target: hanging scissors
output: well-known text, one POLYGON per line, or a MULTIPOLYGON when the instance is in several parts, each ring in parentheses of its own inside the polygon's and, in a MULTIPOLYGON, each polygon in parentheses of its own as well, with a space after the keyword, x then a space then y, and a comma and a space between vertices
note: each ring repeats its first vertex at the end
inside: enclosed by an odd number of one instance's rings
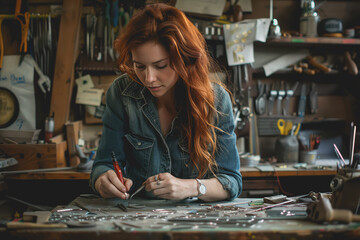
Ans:
POLYGON ((280 135, 285 135, 285 120, 280 118, 279 120, 278 118, 277 125, 277 126, 280 132, 280 135))

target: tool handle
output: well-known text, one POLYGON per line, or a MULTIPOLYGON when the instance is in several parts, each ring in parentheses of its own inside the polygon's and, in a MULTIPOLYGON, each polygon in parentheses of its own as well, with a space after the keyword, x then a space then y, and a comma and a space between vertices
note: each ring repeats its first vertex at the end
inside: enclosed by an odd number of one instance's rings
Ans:
POLYGON ((277 98, 277 115, 281 115, 281 107, 282 99, 281 98, 277 98))
POLYGON ((124 180, 122 172, 120 167, 119 166, 118 161, 116 159, 115 154, 116 153, 112 152, 112 159, 115 172, 117 176, 121 182, 123 184, 124 184, 124 180))
POLYGON ((306 96, 305 95, 301 95, 300 98, 298 113, 299 118, 300 117, 304 117, 305 113, 306 100, 306 96))
POLYGON ((268 115, 272 115, 273 113, 273 107, 275 98, 270 96, 268 102, 268 115))
POLYGON ((311 113, 314 114, 317 112, 318 106, 318 95, 317 91, 311 91, 310 94, 310 105, 311 113))
POLYGON ((290 97, 288 96, 286 96, 284 100, 283 113, 284 116, 289 114, 290 108, 289 110, 290 106, 290 97))

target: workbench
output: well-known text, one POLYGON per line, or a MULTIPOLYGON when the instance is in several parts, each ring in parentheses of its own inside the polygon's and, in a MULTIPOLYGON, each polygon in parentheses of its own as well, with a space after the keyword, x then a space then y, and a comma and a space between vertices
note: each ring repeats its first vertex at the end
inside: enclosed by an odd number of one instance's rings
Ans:
POLYGON ((7 226, 7 231, 2 233, 6 238, 28 239, 110 239, 233 239, 360 239, 360 223, 343 224, 339 223, 317 223, 308 221, 306 211, 307 204, 302 202, 289 205, 283 205, 272 208, 264 209, 266 205, 261 205, 262 199, 237 199, 231 202, 225 202, 207 203, 191 200, 178 201, 138 199, 125 200, 117 199, 103 199, 91 194, 85 194, 78 197, 66 206, 59 206, 49 212, 48 227, 21 227, 21 223, 13 223, 7 226), (126 209, 117 207, 120 202, 126 209))
MULTIPOLYGON (((274 165, 261 170, 255 167, 241 167, 241 173, 243 177, 243 193, 240 197, 261 197, 283 193, 287 195, 299 195, 309 193, 310 191, 321 192, 326 192, 331 191, 329 184, 336 173, 336 168, 296 169, 291 166, 283 167, 278 167, 274 165)), ((67 171, 50 171, 21 173, 5 175, 5 183, 7 188, 8 194, 33 203, 54 206, 61 204, 66 204, 77 196, 84 193, 91 193, 92 191, 88 185, 88 181, 90 174, 89 172, 80 172, 73 170, 67 171)))

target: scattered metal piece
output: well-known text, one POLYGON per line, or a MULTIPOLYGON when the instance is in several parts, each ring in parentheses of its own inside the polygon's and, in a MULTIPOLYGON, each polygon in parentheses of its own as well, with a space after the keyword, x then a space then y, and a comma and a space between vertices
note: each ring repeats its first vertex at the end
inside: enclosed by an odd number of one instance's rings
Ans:
POLYGON ((69 221, 66 223, 68 227, 73 228, 91 228, 96 226, 96 223, 92 221, 69 221))
POLYGON ((140 209, 145 208, 145 205, 141 204, 137 204, 131 203, 133 204, 128 204, 128 207, 126 208, 140 209))
POLYGON ((116 206, 123 211, 126 212, 128 211, 126 206, 122 203, 118 203, 116 206))

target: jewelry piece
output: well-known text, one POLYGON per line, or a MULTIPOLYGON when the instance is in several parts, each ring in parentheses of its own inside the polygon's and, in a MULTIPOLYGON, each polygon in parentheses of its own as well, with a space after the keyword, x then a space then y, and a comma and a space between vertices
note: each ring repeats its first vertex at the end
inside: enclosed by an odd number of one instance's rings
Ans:
POLYGON ((159 175, 155 175, 155 180, 158 186, 159 185, 161 184, 161 183, 158 176, 159 175))
POLYGON ((195 180, 198 182, 198 189, 199 195, 196 197, 199 197, 205 194, 206 194, 206 192, 207 190, 205 185, 198 179, 195 180))

